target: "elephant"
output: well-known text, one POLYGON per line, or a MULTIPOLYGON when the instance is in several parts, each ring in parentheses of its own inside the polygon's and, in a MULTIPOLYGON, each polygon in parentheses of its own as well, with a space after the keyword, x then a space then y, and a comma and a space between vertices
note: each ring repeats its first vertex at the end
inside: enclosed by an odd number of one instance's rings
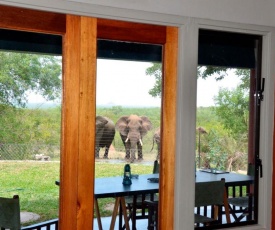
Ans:
POLYGON ((108 158, 109 149, 112 142, 114 138, 115 134, 115 126, 113 121, 106 117, 100 116, 96 116, 96 134, 95 153, 95 157, 98 158, 99 158, 99 152, 100 148, 105 148, 105 152, 103 158, 108 158))
POLYGON ((158 128, 155 132, 153 136, 153 145, 151 151, 152 151, 154 147, 154 143, 156 143, 157 147, 157 151, 158 153, 156 159, 157 160, 161 159, 160 158, 160 149, 161 141, 160 132, 160 128, 158 128))
POLYGON ((143 143, 142 142, 142 138, 146 135, 148 131, 152 129, 152 124, 148 117, 135 115, 131 114, 133 115, 128 116, 124 116, 120 117, 115 126, 117 131, 119 131, 122 141, 125 147, 126 153, 125 157, 126 161, 134 162, 135 158, 136 159, 135 155, 137 148, 138 150, 138 161, 143 160, 142 147, 143 143))

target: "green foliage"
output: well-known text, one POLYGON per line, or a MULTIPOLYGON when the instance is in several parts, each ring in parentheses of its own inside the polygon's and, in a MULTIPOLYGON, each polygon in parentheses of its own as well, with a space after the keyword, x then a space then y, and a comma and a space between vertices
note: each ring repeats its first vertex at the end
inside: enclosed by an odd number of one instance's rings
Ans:
MULTIPOLYGON (((207 133, 200 136, 201 166, 208 168, 210 167, 220 169, 225 169, 230 171, 234 170, 245 169, 247 160, 247 139, 246 135, 235 138, 229 134, 228 130, 224 128, 222 121, 219 116, 216 115, 215 111, 215 107, 211 107, 205 108, 202 107, 197 109, 197 127, 203 127, 207 133)), ((198 131, 197 133, 197 150, 198 148, 198 131)), ((198 163, 198 154, 196 157, 198 163)))
POLYGON ((226 75, 227 77, 227 72, 229 69, 225 67, 207 66, 198 66, 197 71, 198 69, 198 77, 202 77, 200 78, 205 79, 207 78, 215 75, 216 82, 217 81, 222 80, 226 75))
POLYGON ((112 113, 115 115, 121 114, 123 110, 122 106, 113 106, 111 109, 112 113))
POLYGON ((239 86, 235 88, 237 89, 231 90, 225 89, 221 89, 218 94, 214 99, 216 106, 216 113, 220 118, 224 126, 230 133, 232 135, 237 138, 244 135, 244 134, 248 134, 248 130, 249 108, 249 99, 248 90, 239 86))
POLYGON ((162 64, 160 63, 152 63, 152 66, 146 69, 146 75, 153 76, 155 77, 155 84, 152 89, 150 89, 148 93, 153 97, 161 97, 162 85, 162 64))
POLYGON ((243 89, 249 89, 250 87, 250 70, 248 69, 237 69, 235 72, 236 75, 240 77, 241 81, 240 85, 239 86, 243 89))
POLYGON ((201 107, 197 108, 197 117, 196 121, 197 123, 197 127, 202 127, 207 130, 206 131, 214 128, 217 129, 221 130, 222 129, 222 125, 220 120, 216 113, 215 107, 213 106, 209 107, 201 107))
POLYGON ((1 105, 0 120, 1 127, 0 132, 0 143, 14 143, 21 144, 25 143, 46 144, 58 145, 60 142, 61 109, 60 107, 45 109, 29 109, 17 108, 9 106, 1 105))
POLYGON ((48 100, 52 100, 60 98, 61 90, 61 59, 58 57, 23 53, 7 52, 0 52, 0 104, 10 105, 24 107, 28 101, 27 96, 30 91, 38 93, 48 100))
MULTIPOLYGON (((241 139, 235 139, 227 134, 222 134, 219 130, 211 129, 208 133, 202 136, 201 166, 207 168, 214 168, 222 170, 235 171, 241 169, 245 169, 247 164, 246 165, 247 159, 247 140, 241 139)), ((198 161, 198 155, 197 158, 198 161)))

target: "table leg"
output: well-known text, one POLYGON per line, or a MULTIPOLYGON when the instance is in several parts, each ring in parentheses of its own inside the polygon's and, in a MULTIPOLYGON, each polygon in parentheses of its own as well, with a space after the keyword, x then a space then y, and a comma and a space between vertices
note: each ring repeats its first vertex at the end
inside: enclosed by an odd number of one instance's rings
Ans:
POLYGON ((126 230, 130 230, 128 219, 127 214, 126 205, 125 198, 123 197, 121 197, 121 204, 123 216, 124 217, 125 227, 126 230))
POLYGON ((122 209, 121 201, 120 199, 119 212, 119 224, 118 229, 123 229, 122 224, 122 214, 123 216, 122 209))
POLYGON ((112 215, 111 223, 110 228, 110 230, 114 230, 116 218, 117 214, 120 201, 120 197, 116 197, 115 199, 115 203, 112 215))
POLYGON ((125 224, 125 228, 126 230, 130 230, 129 224, 127 216, 126 204, 125 199, 124 197, 116 197, 115 199, 115 203, 112 215, 111 225, 110 226, 110 230, 114 230, 116 219, 118 212, 119 205, 120 203, 121 207, 124 219, 125 224))
POLYGON ((133 195, 133 205, 132 209, 133 207, 132 214, 132 229, 135 230, 136 228, 136 209, 137 195, 133 195))
POLYGON ((224 193, 224 205, 226 217, 227 223, 231 223, 230 214, 228 200, 227 192, 225 188, 224 193))
POLYGON ((99 208, 98 201, 96 197, 94 200, 96 214, 97 218, 98 226, 99 230, 103 230, 102 225, 100 213, 99 208))

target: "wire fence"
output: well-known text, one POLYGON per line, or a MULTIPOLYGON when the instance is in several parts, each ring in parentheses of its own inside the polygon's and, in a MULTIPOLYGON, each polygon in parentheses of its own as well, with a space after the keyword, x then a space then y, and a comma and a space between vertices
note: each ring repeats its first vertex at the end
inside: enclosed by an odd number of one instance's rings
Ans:
MULTIPOLYGON (((43 161, 56 160, 60 160, 60 155, 61 153, 59 145, 34 144, 28 144, 8 143, 0 144, 0 160, 39 160, 43 161)), ((110 150, 109 158, 124 158, 125 154, 125 148, 122 142, 118 136, 117 140, 113 140, 110 150)), ((152 146, 152 142, 151 137, 146 137, 144 143, 146 143, 143 149, 144 154, 157 154, 157 150, 156 145, 153 151, 151 151, 152 146)), ((103 147, 101 150, 100 157, 102 158, 105 150, 103 147)))
POLYGON ((34 144, 19 144, 14 143, 10 144, 0 144, 0 160, 55 160, 53 159, 58 160, 60 159, 60 146, 56 145, 34 144))

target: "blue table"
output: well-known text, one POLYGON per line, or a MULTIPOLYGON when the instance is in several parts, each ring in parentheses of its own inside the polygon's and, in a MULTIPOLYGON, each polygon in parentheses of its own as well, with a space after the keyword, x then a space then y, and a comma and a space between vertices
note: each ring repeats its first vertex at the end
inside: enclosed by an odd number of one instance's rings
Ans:
MULTIPOLYGON (((138 179, 133 178, 131 186, 125 186, 122 184, 123 178, 122 176, 115 177, 97 178, 95 180, 95 189, 94 193, 96 214, 98 222, 99 230, 102 230, 102 227, 98 205, 98 199, 111 197, 115 198, 115 204, 113 213, 112 218, 110 230, 114 229, 115 222, 119 207, 121 208, 121 212, 124 218, 126 229, 129 229, 125 201, 124 196, 134 196, 134 206, 136 199, 137 195, 159 193, 159 183, 152 183, 148 181, 148 178, 158 178, 160 174, 147 174, 145 175, 139 175, 138 179)), ((219 174, 196 171, 196 183, 214 181, 218 181, 224 178, 226 187, 246 186, 250 185, 254 183, 254 177, 252 176, 245 175, 233 173, 229 173, 219 174)), ((133 219, 132 224, 132 229, 135 229, 136 225, 135 219, 133 219)), ((55 183, 59 185, 59 181, 55 183)), ((120 222, 121 220, 121 214, 120 216, 120 222)), ((120 223, 120 229, 122 224, 120 223)), ((135 216, 135 213, 132 214, 135 216)))
MULTIPOLYGON (((95 205, 97 217, 98 222, 99 230, 102 230, 102 226, 100 216, 98 205, 98 199, 100 198, 115 197, 115 203, 111 223, 110 230, 114 229, 116 217, 118 213, 118 209, 120 206, 122 215, 123 215, 126 229, 130 229, 129 228, 127 217, 126 206, 124 196, 133 196, 134 201, 133 206, 135 207, 137 195, 158 193, 159 189, 159 184, 148 181, 148 178, 158 178, 160 174, 148 174, 144 175, 140 175, 137 179, 132 178, 132 184, 128 186, 122 185, 123 177, 118 177, 96 178, 95 181, 95 189, 94 193, 95 201, 95 205)), ((134 218, 132 220, 132 229, 136 229, 136 222, 134 218)), ((119 228, 122 229, 121 214, 120 219, 119 228)), ((135 212, 135 208, 133 208, 133 218, 136 214, 135 212)))

